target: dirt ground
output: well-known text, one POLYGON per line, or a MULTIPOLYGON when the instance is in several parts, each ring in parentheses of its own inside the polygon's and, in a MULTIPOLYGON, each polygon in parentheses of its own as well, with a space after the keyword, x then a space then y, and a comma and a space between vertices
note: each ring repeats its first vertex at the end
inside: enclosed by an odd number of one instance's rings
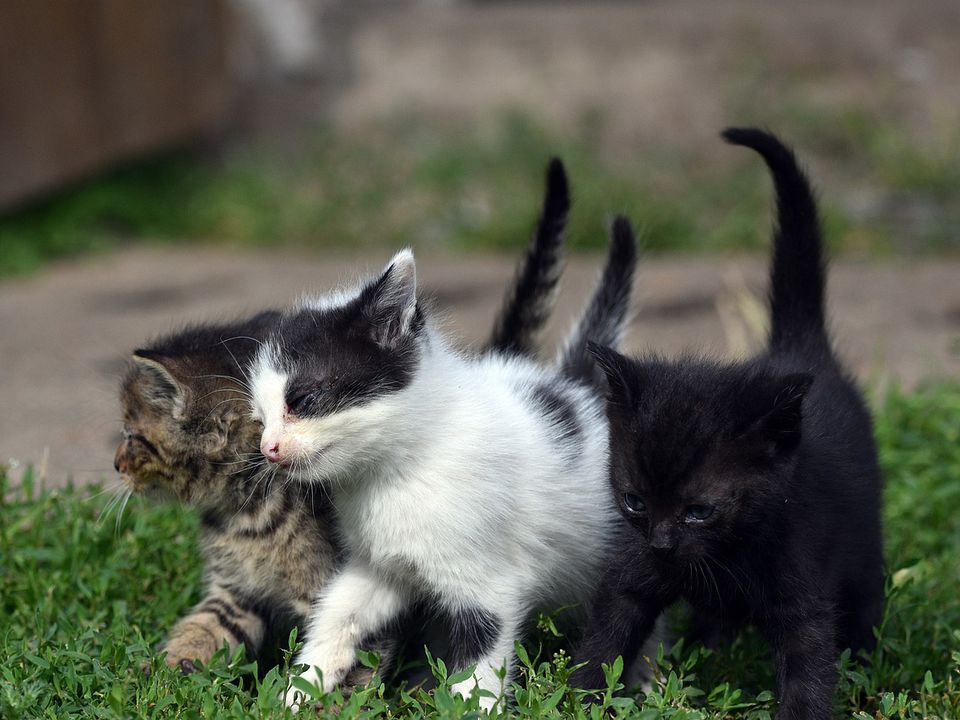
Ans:
MULTIPOLYGON (((27 463, 38 464, 49 485, 61 484, 70 476, 81 482, 112 478, 112 453, 119 434, 117 383, 128 353, 148 338, 192 320, 223 318, 285 304, 306 292, 321 291, 379 268, 389 259, 387 253, 319 260, 293 256, 234 254, 211 250, 136 250, 56 266, 34 277, 0 283, 0 399, 0 460, 14 467, 14 478, 27 463)), ((932 261, 858 264, 839 263, 832 269, 830 306, 837 343, 845 360, 861 379, 872 384, 895 379, 909 384, 930 376, 960 377, 960 262, 932 261)), ((649 349, 671 354, 687 349, 727 354, 745 351, 756 336, 765 281, 762 258, 690 258, 643 260, 637 279, 638 300, 626 347, 638 351, 649 349)), ((450 256, 420 254, 418 261, 422 287, 438 299, 449 329, 468 343, 483 341, 513 267, 514 258, 488 255, 450 256)), ((585 300, 603 258, 578 255, 568 262, 556 311, 544 344, 551 351, 585 300)))

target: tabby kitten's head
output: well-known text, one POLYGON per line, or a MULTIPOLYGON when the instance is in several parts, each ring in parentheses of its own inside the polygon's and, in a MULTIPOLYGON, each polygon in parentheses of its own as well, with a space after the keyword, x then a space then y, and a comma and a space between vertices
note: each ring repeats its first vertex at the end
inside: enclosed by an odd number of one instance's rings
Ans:
POLYGON ((225 325, 193 327, 162 339, 148 348, 136 350, 120 388, 123 413, 123 438, 115 454, 115 466, 127 488, 142 494, 172 499, 203 507, 225 509, 246 499, 256 478, 256 464, 260 462, 258 450, 261 425, 250 418, 241 369, 252 356, 279 316, 269 311, 244 322, 225 325))
POLYGON ((691 564, 722 555, 751 537, 784 504, 801 437, 802 403, 813 378, 803 373, 781 373, 747 363, 724 364, 692 359, 672 361, 630 359, 608 348, 590 347, 610 383, 607 407, 611 441, 611 485, 619 508, 643 539, 643 547, 657 560, 671 566, 691 564))

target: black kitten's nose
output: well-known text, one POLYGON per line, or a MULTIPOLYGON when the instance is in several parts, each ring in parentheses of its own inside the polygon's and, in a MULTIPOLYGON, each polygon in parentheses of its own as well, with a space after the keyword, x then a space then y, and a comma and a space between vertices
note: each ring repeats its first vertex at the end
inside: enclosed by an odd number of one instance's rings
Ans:
POLYGON ((658 558, 668 558, 674 554, 678 544, 678 538, 675 533, 663 528, 656 527, 649 537, 649 545, 651 549, 658 558))
POLYGON ((658 558, 667 558, 674 554, 678 544, 679 537, 675 529, 668 520, 657 523, 651 527, 648 537, 649 545, 652 550, 658 558))
POLYGON ((662 544, 657 544, 651 543, 650 548, 658 558, 665 559, 671 557, 674 553, 677 547, 676 543, 662 544))

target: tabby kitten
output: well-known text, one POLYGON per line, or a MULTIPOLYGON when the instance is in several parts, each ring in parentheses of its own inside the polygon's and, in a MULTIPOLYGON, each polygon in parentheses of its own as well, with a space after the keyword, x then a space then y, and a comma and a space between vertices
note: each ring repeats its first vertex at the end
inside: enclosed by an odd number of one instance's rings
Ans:
POLYGON ((251 356, 276 319, 276 313, 268 312, 239 323, 192 327, 136 351, 122 385, 124 436, 115 456, 115 467, 130 490, 160 499, 174 499, 200 509, 207 592, 203 600, 173 627, 166 644, 166 663, 193 672, 195 659, 207 662, 226 640, 232 649, 243 643, 251 654, 257 653, 270 624, 290 622, 307 614, 312 595, 335 567, 335 543, 328 504, 271 473, 254 461, 260 428, 250 420, 244 403, 246 396, 235 363, 251 356))
POLYGON ((604 683, 600 663, 633 656, 664 608, 682 597, 694 608, 695 627, 724 635, 746 623, 755 623, 774 649, 781 718, 828 718, 831 714, 838 648, 871 649, 883 609, 883 568, 880 513, 881 482, 869 414, 858 391, 834 355, 825 326, 824 269, 815 201, 807 180, 791 152, 773 136, 758 130, 730 129, 723 134, 729 142, 750 147, 764 158, 776 184, 778 215, 771 274, 771 329, 767 351, 752 360, 730 364, 692 358, 668 362, 657 358, 629 359, 608 348, 593 348, 611 386, 607 410, 611 428, 611 482, 616 504, 630 524, 609 564, 602 589, 597 593, 577 661, 589 662, 572 678, 580 687, 599 688, 604 683))
MULTIPOLYGON (((308 615, 313 598, 335 568, 339 550, 330 507, 323 494, 290 482, 283 469, 263 464, 258 451, 262 426, 250 418, 242 370, 278 322, 279 313, 267 311, 242 322, 190 327, 136 351, 122 385, 124 436, 116 452, 115 465, 129 491, 179 501, 202 511, 202 548, 207 590, 204 599, 173 627, 166 643, 166 664, 193 672, 196 659, 205 662, 226 642, 232 650, 242 643, 251 655, 258 651, 268 630, 300 622, 308 615)), ((548 317, 561 268, 561 247, 569 206, 569 192, 564 167, 554 159, 547 170, 547 188, 537 229, 496 322, 487 352, 521 356, 535 353, 537 335, 548 317)))

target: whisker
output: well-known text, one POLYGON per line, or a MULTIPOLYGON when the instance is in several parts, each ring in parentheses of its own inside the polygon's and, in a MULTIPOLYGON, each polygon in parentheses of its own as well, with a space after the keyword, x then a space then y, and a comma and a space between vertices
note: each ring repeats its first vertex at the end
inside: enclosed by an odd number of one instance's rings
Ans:
MULTIPOLYGON (((194 375, 188 376, 193 379, 198 380, 225 380, 233 385, 229 388, 223 388, 243 393, 250 397, 254 392, 246 378, 246 372, 238 364, 237 366, 240 370, 240 377, 233 375, 222 375, 215 373, 208 373, 204 375, 194 375)), ((236 357, 233 361, 236 362, 236 357)))
POLYGON ((262 346, 265 344, 262 340, 249 336, 245 336, 239 335, 221 340, 221 344, 235 340, 244 339, 252 341, 257 343, 258 345, 262 346))
POLYGON ((240 388, 217 388, 197 398, 197 401, 202 400, 212 395, 219 393, 236 393, 248 399, 252 399, 252 395, 244 389, 240 388))
POLYGON ((240 476, 245 474, 249 474, 255 471, 257 466, 256 465, 252 466, 246 466, 238 468, 226 474, 226 478, 227 477, 233 478, 235 476, 240 476))
POLYGON ((120 506, 116 519, 116 534, 119 535, 122 518, 128 503, 133 494, 132 489, 128 489, 124 496, 123 502, 120 506))
POLYGON ((121 482, 113 485, 105 487, 98 492, 92 493, 81 499, 81 502, 86 502, 94 500, 108 493, 113 493, 119 490, 124 486, 121 482))
POLYGON ((98 524, 101 524, 113 511, 121 499, 125 490, 124 486, 120 485, 111 490, 112 495, 104 505, 98 516, 98 524))
POLYGON ((230 355, 238 369, 241 374, 244 374, 244 369, 240 364, 236 357, 225 342, 221 340, 221 343, 230 355))
POLYGON ((204 374, 200 374, 187 376, 194 379, 214 379, 218 378, 240 383, 243 381, 235 376, 213 373, 208 373, 204 374))
POLYGON ((245 390, 249 391, 250 389, 244 378, 220 374, 202 374, 198 375, 188 376, 192 379, 222 379, 236 384, 245 390))
POLYGON ((231 519, 236 518, 241 513, 252 498, 256 491, 261 481, 266 475, 269 470, 265 466, 255 478, 253 486, 250 492, 242 504, 234 514, 231 519))
POLYGON ((720 613, 723 614, 723 600, 722 595, 714 574, 708 562, 704 561, 703 566, 712 581, 717 594, 717 599, 720 606, 720 613))
POLYGON ((232 402, 244 402, 244 398, 229 398, 219 402, 212 407, 201 423, 201 424, 206 423, 209 419, 219 407, 227 403, 232 402))
POLYGON ((211 461, 210 464, 217 466, 227 466, 241 464, 252 464, 254 465, 259 464, 255 459, 251 458, 242 458, 235 461, 211 461))
POLYGON ((744 597, 749 597, 748 588, 741 583, 741 578, 734 573, 732 569, 731 569, 714 557, 707 558, 712 561, 717 567, 725 571, 737 585, 738 590, 742 593, 744 597))

